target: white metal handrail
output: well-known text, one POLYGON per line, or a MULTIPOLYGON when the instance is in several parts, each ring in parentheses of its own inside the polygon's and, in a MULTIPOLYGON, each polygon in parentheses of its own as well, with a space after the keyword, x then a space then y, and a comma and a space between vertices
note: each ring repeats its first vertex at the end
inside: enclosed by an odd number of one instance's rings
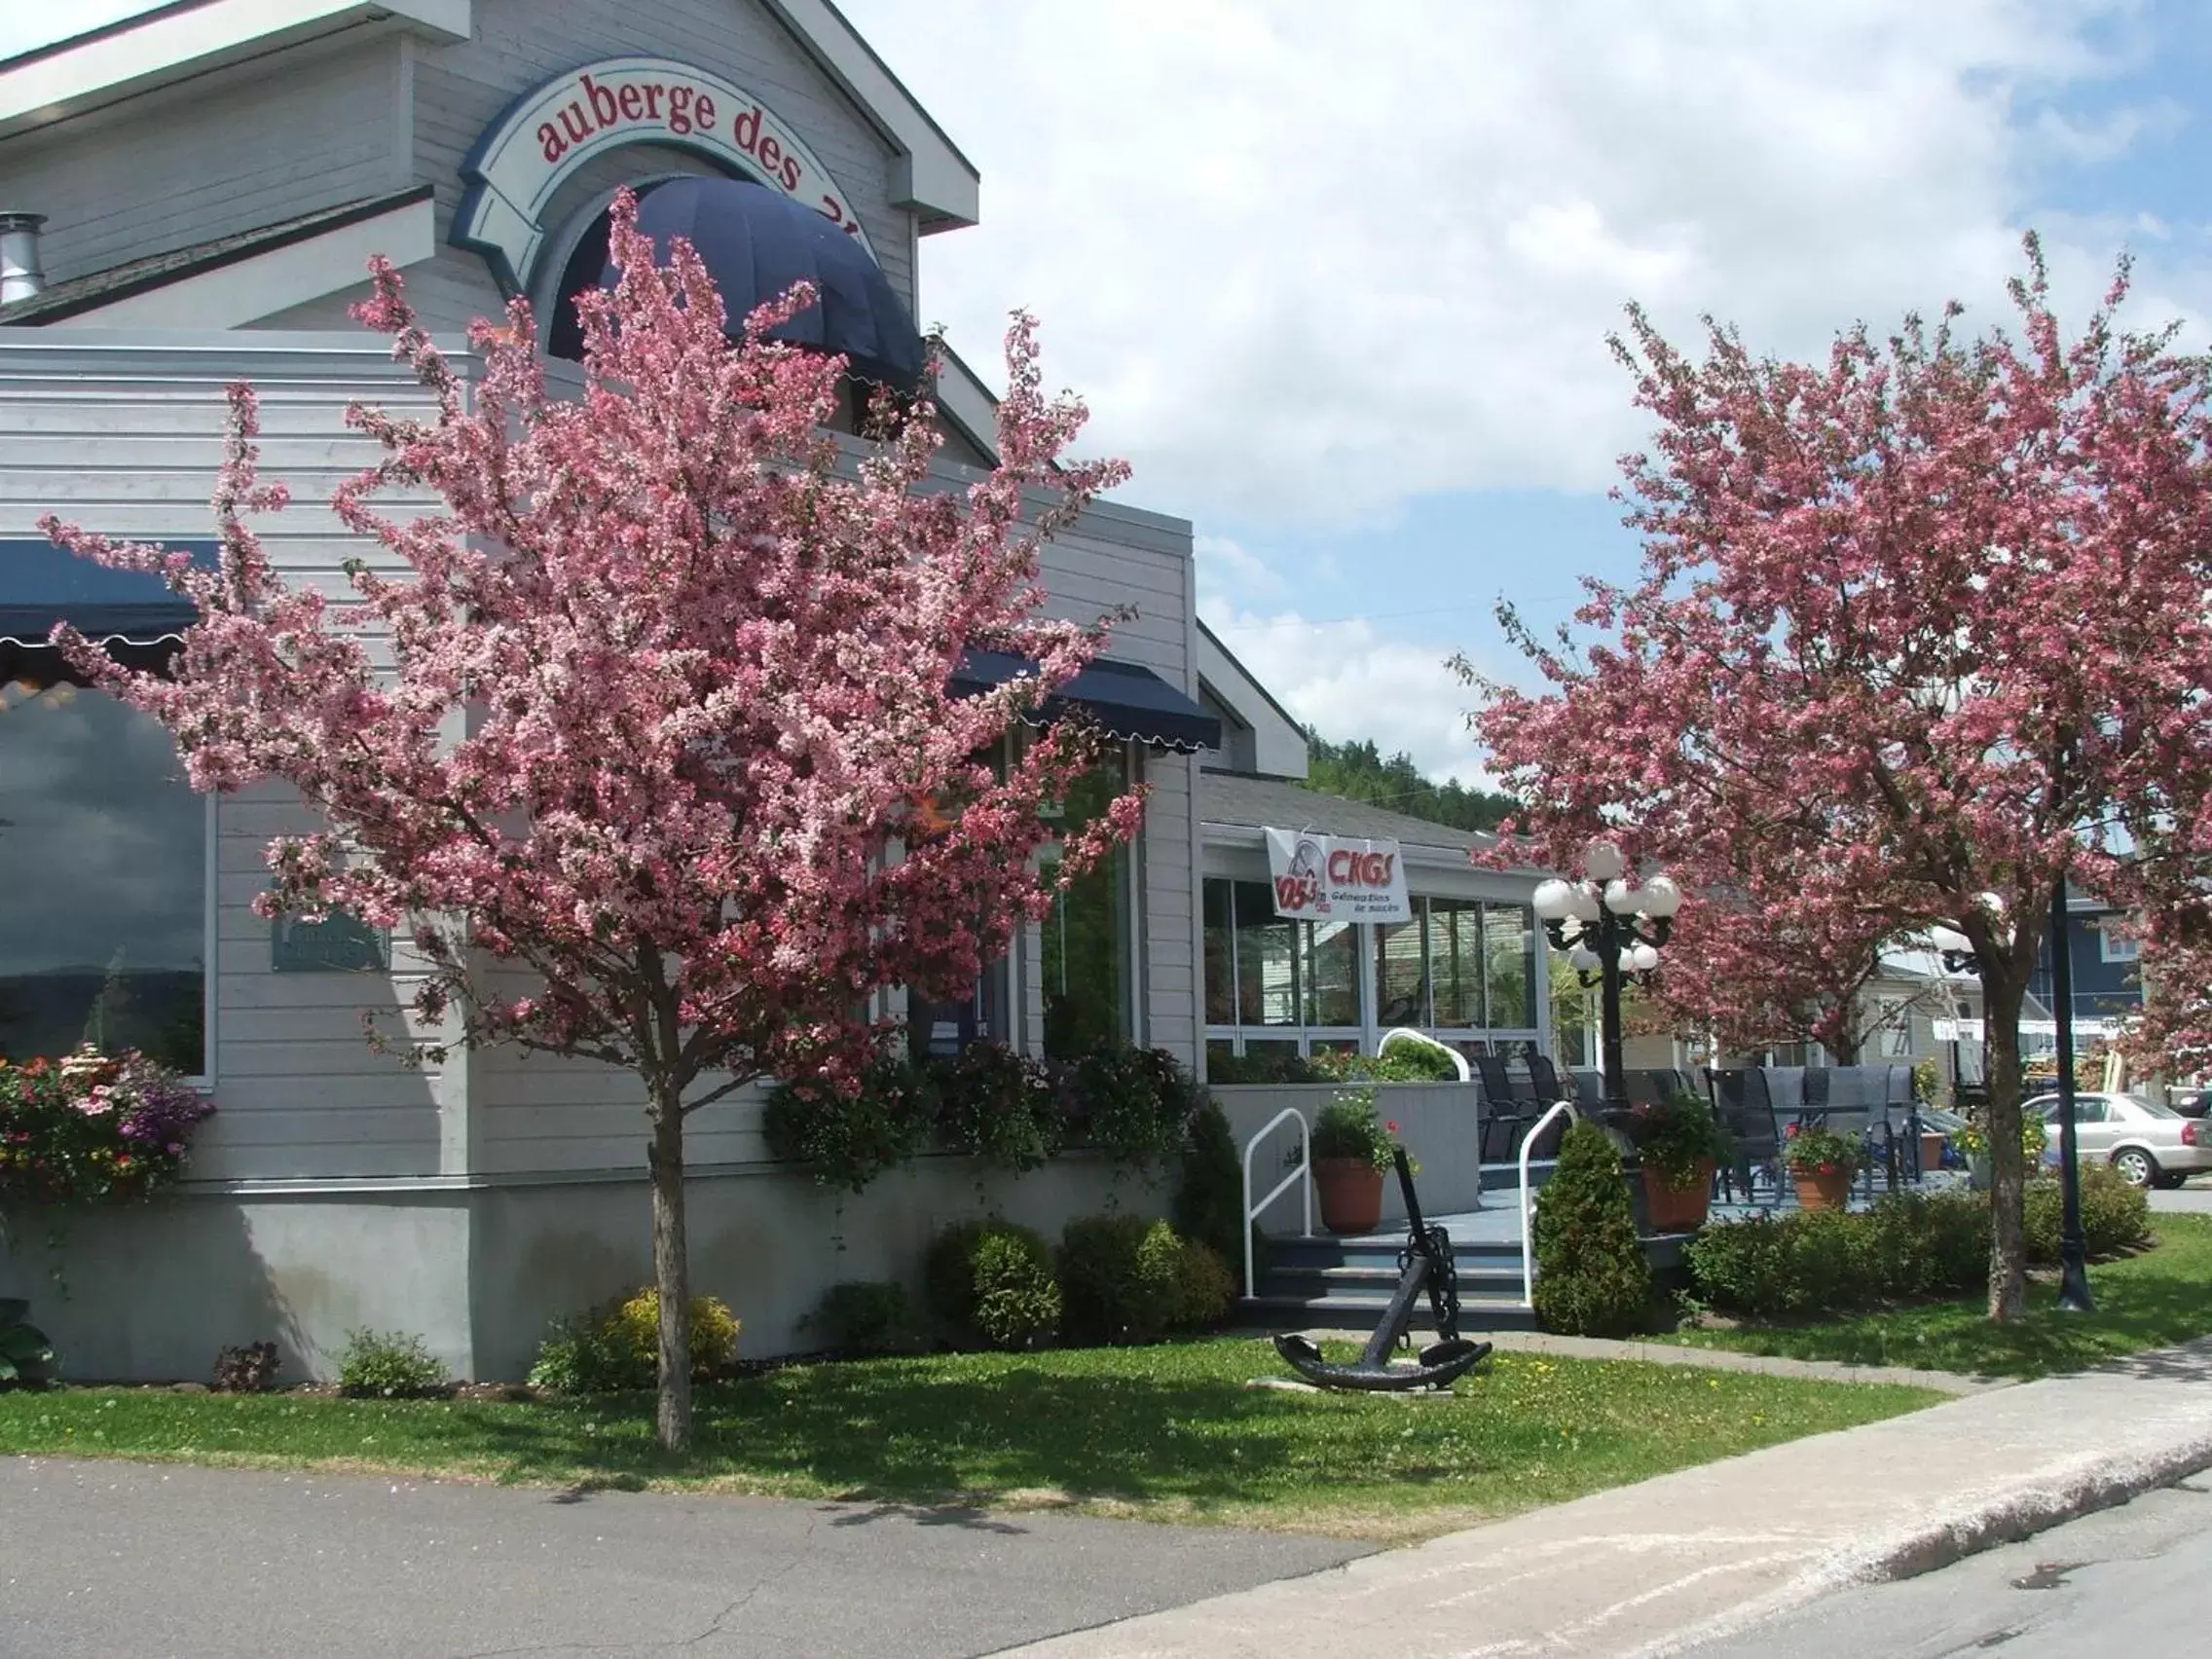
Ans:
POLYGON ((1577 1120, 1579 1115, 1572 1100, 1560 1100, 1543 1114, 1522 1139, 1518 1159, 1520 1218, 1521 1222, 1523 1303, 1532 1308, 1533 1267, 1531 1210, 1530 1179, 1531 1149, 1538 1136, 1564 1113, 1569 1120, 1577 1120))
POLYGON ((1304 1237, 1313 1237, 1313 1199, 1310 1179, 1310 1132, 1304 1115, 1294 1107, 1279 1112, 1247 1142, 1242 1161, 1243 1234, 1245 1300, 1251 1300, 1256 1294, 1256 1263, 1252 1231, 1259 1214, 1283 1194, 1294 1181, 1304 1183, 1304 1237), (1298 1164, 1255 1205, 1252 1198, 1253 1158, 1259 1146, 1286 1118, 1295 1122, 1299 1129, 1300 1155, 1298 1164))
POLYGON ((1449 1056, 1456 1065, 1458 1082, 1463 1084, 1472 1081, 1472 1072, 1466 1057, 1456 1049, 1426 1034, 1411 1028, 1400 1027, 1384 1032, 1377 1043, 1377 1054, 1379 1058, 1393 1039, 1408 1038, 1416 1042, 1440 1051, 1449 1056))

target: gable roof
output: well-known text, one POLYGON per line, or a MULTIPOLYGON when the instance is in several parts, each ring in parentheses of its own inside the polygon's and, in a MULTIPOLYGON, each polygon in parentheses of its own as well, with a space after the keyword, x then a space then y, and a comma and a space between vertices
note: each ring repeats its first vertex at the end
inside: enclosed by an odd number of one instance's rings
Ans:
MULTIPOLYGON (((467 41, 473 33, 473 0, 172 0, 169 4, 0 61, 0 136, 127 99, 146 91, 296 45, 355 29, 404 30, 440 45, 467 41)), ((830 0, 759 0, 897 152, 892 181, 894 203, 914 210, 925 233, 977 223, 979 210, 978 172, 830 0)))
MULTIPOLYGON (((431 186, 425 185, 306 213, 257 229, 225 236, 50 284, 28 298, 0 306, 0 326, 47 324, 66 319, 355 225, 431 198, 431 186)), ((350 270, 347 281, 360 280, 358 267, 350 270)))

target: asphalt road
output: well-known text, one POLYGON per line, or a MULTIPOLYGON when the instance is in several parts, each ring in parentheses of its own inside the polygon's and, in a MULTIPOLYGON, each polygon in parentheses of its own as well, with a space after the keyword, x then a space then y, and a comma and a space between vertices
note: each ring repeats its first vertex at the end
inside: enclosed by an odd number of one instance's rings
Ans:
POLYGON ((474 1659, 774 1656, 778 1659, 957 1659, 1340 1564, 1368 1548, 1351 1542, 1073 1518, 650 1493, 576 1493, 55 1459, 0 1458, 0 1655, 8 1659, 474 1659))
POLYGON ((2212 1650, 2212 1475, 2198 1478, 1915 1579, 1842 1593, 1736 1638, 1690 1650, 1696 1659, 1946 1659, 1994 1652, 2011 1659, 2196 1659, 2212 1650))

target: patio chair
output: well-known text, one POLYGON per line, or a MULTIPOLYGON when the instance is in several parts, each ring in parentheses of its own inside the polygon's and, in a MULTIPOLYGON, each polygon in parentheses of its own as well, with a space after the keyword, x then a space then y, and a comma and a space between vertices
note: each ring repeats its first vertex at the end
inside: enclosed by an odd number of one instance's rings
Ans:
POLYGON ((1760 1067, 1714 1072, 1714 1089, 1718 1117, 1731 1141, 1732 1160, 1717 1173, 1724 1196, 1733 1201, 1740 1186, 1745 1202, 1756 1202, 1758 1174, 1766 1175, 1778 1204, 1782 1196, 1781 1136, 1765 1073, 1760 1067))
POLYGON ((1547 1110, 1553 1104, 1569 1097, 1563 1089, 1555 1065, 1547 1055, 1531 1053, 1528 1063, 1536 1103, 1547 1110))
POLYGON ((1482 1089, 1483 1111, 1478 1159, 1485 1163, 1512 1163, 1517 1158, 1522 1134, 1534 1121, 1536 1114, 1518 1098, 1504 1058, 1493 1054, 1479 1054, 1468 1057, 1482 1089))

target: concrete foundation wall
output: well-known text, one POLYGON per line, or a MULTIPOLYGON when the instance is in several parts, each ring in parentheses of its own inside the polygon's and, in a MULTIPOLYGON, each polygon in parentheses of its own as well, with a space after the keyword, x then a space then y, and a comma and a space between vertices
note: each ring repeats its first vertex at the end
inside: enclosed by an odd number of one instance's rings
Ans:
MULTIPOLYGON (((13 1248, 0 1249, 0 1296, 26 1296, 73 1380, 206 1382, 219 1347, 274 1339, 289 1381, 331 1376, 347 1331, 363 1326, 417 1335, 461 1378, 520 1381, 551 1320, 649 1283, 649 1198, 643 1177, 587 1181, 340 1193, 176 1193, 149 1206, 73 1213, 51 1248, 43 1216, 12 1215, 13 1248)), ((779 1167, 701 1174, 686 1184, 693 1286, 726 1300, 745 1323, 739 1351, 750 1358, 811 1349, 821 1341, 801 1324, 833 1282, 895 1278, 918 1294, 923 1250, 943 1225, 996 1211, 1055 1240, 1067 1219, 1107 1209, 1164 1214, 1168 1188, 1080 1155, 1016 1178, 955 1158, 930 1157, 844 1198, 779 1167)))
MULTIPOLYGON (((1480 1151, 1481 1094, 1477 1084, 1376 1085, 1379 1117, 1400 1124, 1400 1138, 1418 1163, 1417 1193, 1424 1212, 1432 1217, 1481 1208, 1480 1151)), ((1211 1091, 1226 1112, 1241 1158, 1249 1139, 1281 1111, 1295 1108, 1310 1127, 1320 1110, 1345 1085, 1211 1085, 1211 1091)), ((1286 1123, 1268 1137, 1253 1157, 1252 1195, 1262 1196, 1287 1173, 1285 1161, 1299 1145, 1295 1128, 1286 1123)), ((1262 1227, 1269 1232, 1297 1232, 1303 1221, 1302 1198, 1295 1184, 1261 1213, 1262 1227)), ((1405 1210, 1394 1177, 1384 1182, 1383 1221, 1403 1221, 1405 1210)))

